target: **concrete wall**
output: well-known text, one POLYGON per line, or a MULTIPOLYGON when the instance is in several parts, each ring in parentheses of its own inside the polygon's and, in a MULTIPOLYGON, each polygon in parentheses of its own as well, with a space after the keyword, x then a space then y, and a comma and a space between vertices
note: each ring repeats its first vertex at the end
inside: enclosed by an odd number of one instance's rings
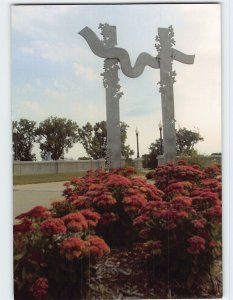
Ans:
MULTIPOLYGON (((207 156, 201 155, 196 156, 198 157, 191 158, 191 157, 187 159, 194 162, 193 163, 199 163, 202 165, 200 166, 206 167, 214 164, 218 164, 221 165, 221 155, 211 155, 207 156)), ((160 165, 164 164, 164 159, 163 155, 159 155, 157 158, 158 162, 158 165, 160 165)), ((186 159, 182 157, 177 157, 177 160, 182 159, 186 159)))
POLYGON ((84 172, 89 170, 104 169, 105 167, 105 160, 103 159, 100 159, 96 160, 88 160, 66 161, 62 160, 54 161, 41 161, 37 162, 27 161, 14 161, 13 166, 13 175, 24 175, 47 174, 56 174, 61 173, 80 172, 84 172))

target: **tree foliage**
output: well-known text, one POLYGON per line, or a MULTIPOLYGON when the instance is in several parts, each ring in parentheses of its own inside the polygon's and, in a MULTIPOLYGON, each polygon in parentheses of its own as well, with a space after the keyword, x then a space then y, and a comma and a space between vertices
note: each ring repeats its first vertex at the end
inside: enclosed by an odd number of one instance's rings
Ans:
POLYGON ((191 155, 194 149, 194 145, 196 145, 199 141, 203 141, 204 140, 203 138, 198 131, 195 131, 189 130, 184 127, 183 128, 179 128, 179 130, 176 130, 177 148, 177 154, 179 155, 183 154, 187 155, 191 155))
MULTIPOLYGON (((97 122, 94 126, 89 123, 89 122, 85 125, 78 129, 79 139, 80 142, 83 146, 87 154, 94 159, 105 158, 106 158, 107 146, 107 138, 106 121, 100 121, 102 122, 97 122)), ((129 159, 134 153, 134 152, 130 147, 129 145, 125 145, 127 137, 127 128, 129 127, 125 122, 121 122, 120 124, 121 128, 121 144, 122 156, 126 157, 126 159, 129 159)))
POLYGON ((17 160, 26 161, 32 161, 36 160, 36 155, 32 153, 33 144, 36 140, 36 122, 25 119, 20 119, 20 121, 14 121, 13 124, 13 128, 16 128, 17 132, 18 133, 13 133, 13 150, 15 154, 17 160))
POLYGON ((41 157, 44 158, 46 157, 47 153, 51 153, 51 157, 53 160, 64 159, 64 152, 68 152, 68 151, 78 140, 78 127, 77 123, 69 119, 56 117, 51 116, 40 123, 38 129, 37 128, 38 142, 40 143, 41 157))
MULTIPOLYGON (((177 155, 189 155, 193 154, 194 150, 194 146, 200 141, 201 141, 205 140, 203 138, 198 131, 195 131, 189 130, 184 127, 177 130, 176 131, 176 137, 177 143, 176 145, 177 155)), ((155 163, 157 156, 161 154, 160 151, 160 139, 156 139, 156 141, 155 142, 150 144, 149 148, 149 153, 148 157, 149 163, 151 165, 152 169, 156 163, 155 163)))

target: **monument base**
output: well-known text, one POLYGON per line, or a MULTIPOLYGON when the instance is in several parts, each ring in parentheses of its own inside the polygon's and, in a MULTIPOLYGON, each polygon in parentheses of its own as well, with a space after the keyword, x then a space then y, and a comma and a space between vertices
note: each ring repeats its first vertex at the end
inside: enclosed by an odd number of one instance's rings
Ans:
POLYGON ((157 158, 158 166, 163 165, 165 163, 164 156, 165 155, 158 155, 157 158))
POLYGON ((140 158, 135 158, 134 161, 134 166, 137 171, 141 171, 143 168, 143 159, 139 157, 140 158))
POLYGON ((125 167, 126 158, 122 156, 121 159, 121 167, 125 167))

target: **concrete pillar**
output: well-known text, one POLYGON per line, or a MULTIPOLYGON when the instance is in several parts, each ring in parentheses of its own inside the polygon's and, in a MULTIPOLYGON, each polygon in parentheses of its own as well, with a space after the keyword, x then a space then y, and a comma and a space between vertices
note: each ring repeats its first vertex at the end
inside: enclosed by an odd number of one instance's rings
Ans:
POLYGON ((139 171, 143 170, 143 159, 139 157, 140 158, 135 158, 134 161, 134 166, 137 171, 139 171))

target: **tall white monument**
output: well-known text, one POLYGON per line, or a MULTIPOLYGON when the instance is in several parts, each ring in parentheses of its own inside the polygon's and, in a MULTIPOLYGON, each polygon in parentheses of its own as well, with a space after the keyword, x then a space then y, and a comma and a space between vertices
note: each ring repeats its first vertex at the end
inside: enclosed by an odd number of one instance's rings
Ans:
POLYGON ((136 78, 142 74, 146 66, 148 66, 156 69, 160 69, 160 88, 162 107, 163 133, 164 157, 164 162, 176 161, 176 141, 175 124, 174 101, 173 85, 175 81, 175 72, 172 68, 172 62, 175 60, 185 64, 193 64, 195 55, 187 55, 173 48, 175 43, 174 36, 174 32, 172 26, 165 28, 158 28, 158 33, 155 46, 159 55, 154 57, 147 53, 141 53, 138 57, 133 68, 131 64, 128 52, 124 49, 114 46, 117 44, 116 39, 116 27, 105 24, 100 25, 104 39, 102 42, 91 29, 86 27, 78 33, 84 37, 94 54, 105 59, 104 85, 106 89, 107 117, 107 136, 108 152, 110 155, 110 167, 121 167, 119 156, 120 150, 120 132, 118 131, 120 119, 119 118, 119 99, 121 96, 118 74, 118 61, 122 71, 127 77, 136 78))

